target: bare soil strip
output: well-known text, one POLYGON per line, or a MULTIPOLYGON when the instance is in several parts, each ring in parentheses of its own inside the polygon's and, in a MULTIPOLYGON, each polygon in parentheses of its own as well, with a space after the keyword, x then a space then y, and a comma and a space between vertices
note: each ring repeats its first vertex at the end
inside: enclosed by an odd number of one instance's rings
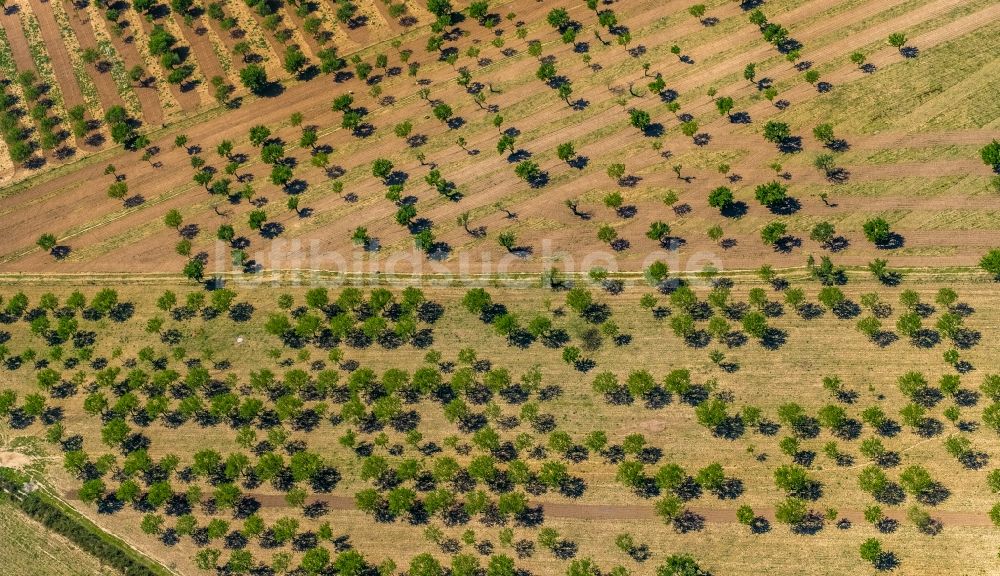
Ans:
MULTIPOLYGON (((542 507, 546 515, 558 518, 605 521, 618 520, 659 520, 652 505, 646 506, 585 504, 561 502, 530 501, 529 505, 542 507)), ((948 526, 977 527, 993 527, 987 514, 938 510, 932 510, 932 516, 948 526)), ((694 506, 689 506, 691 511, 704 517, 707 522, 720 523, 737 523, 736 508, 724 509, 694 506)), ((357 509, 353 497, 336 495, 314 494, 309 497, 310 502, 325 502, 331 509, 344 511, 357 509)), ((270 508, 284 508, 289 506, 281 494, 247 494, 260 502, 262 506, 270 508)), ((864 523, 864 512, 859 510, 838 510, 838 518, 846 518, 853 523, 864 523)), ((775 516, 773 508, 754 508, 756 514, 774 522, 775 516)), ((903 511, 885 510, 885 516, 902 522, 907 517, 903 511)), ((79 501, 78 492, 68 489, 63 496, 68 500, 79 501)))

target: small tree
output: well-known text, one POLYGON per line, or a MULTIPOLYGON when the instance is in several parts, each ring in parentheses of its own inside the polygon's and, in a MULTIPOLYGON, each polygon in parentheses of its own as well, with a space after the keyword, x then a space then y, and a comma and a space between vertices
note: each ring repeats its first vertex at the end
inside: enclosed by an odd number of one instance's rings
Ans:
POLYGON ((641 131, 645 131, 651 124, 651 118, 648 112, 637 109, 633 109, 629 111, 631 125, 641 131))
POLYGON ((376 177, 384 180, 392 173, 394 166, 390 160, 383 158, 378 158, 372 162, 372 174, 376 177))
POLYGON ((164 224, 168 227, 178 229, 182 222, 182 216, 180 212, 176 209, 170 209, 164 217, 164 224))
POLYGON ((259 230, 267 220, 266 212, 262 209, 252 210, 248 215, 248 225, 253 230, 259 230))
POLYGON ((724 233, 722 227, 718 225, 714 225, 707 230, 707 235, 712 241, 717 242, 723 237, 724 233))
POLYGON ((762 241, 766 244, 775 244, 786 235, 787 228, 785 224, 779 221, 775 221, 768 224, 762 229, 760 234, 762 241))
POLYGON ((437 105, 433 109, 433 113, 435 117, 440 121, 444 123, 448 123, 451 118, 453 114, 452 108, 446 104, 442 103, 437 105))
POLYGON ((791 136, 790 128, 787 123, 770 120, 764 125, 763 135, 766 140, 773 143, 779 144, 791 136))
POLYGON ((503 231, 498 237, 498 243, 508 251, 512 251, 515 246, 516 242, 516 234, 512 231, 503 231))
POLYGON ((650 225, 646 235, 650 239, 656 241, 661 241, 669 235, 671 231, 669 224, 661 221, 653 221, 650 225))
POLYGON ((983 147, 980 151, 980 155, 984 163, 992 167, 996 171, 1000 171, 1000 141, 995 140, 983 147))
POLYGON ((860 549, 860 555, 862 559, 874 565, 877 565, 882 554, 882 550, 881 543, 876 538, 870 538, 861 544, 860 549))
POLYGON ((606 172, 609 178, 616 182, 620 181, 624 176, 626 168, 624 164, 620 163, 616 163, 609 165, 606 172))
POLYGON ((825 245, 835 236, 835 228, 833 224, 824 221, 816 224, 812 229, 810 235, 811 239, 821 244, 825 245))
POLYGON ((514 137, 508 134, 502 134, 498 140, 497 147, 497 152, 502 155, 506 152, 513 154, 516 142, 514 137))
POLYGON ((982 269, 989 273, 999 280, 1000 280, 1000 249, 993 249, 986 253, 981 259, 979 265, 982 269))
POLYGON ((204 264, 199 258, 191 258, 185 265, 183 271, 184 274, 187 278, 196 282, 200 282, 203 278, 204 270, 204 264))
POLYGON ((905 46, 907 39, 906 34, 898 32, 897 33, 893 33, 888 36, 888 43, 892 46, 896 48, 901 50, 905 46))
POLYGON ((730 112, 734 106, 734 100, 730 97, 720 97, 715 100, 716 107, 719 112, 721 116, 728 116, 730 112))
POLYGON ((240 71, 240 78, 241 82, 247 90, 256 95, 261 95, 269 85, 267 73, 263 67, 257 64, 249 64, 240 71))
POLYGON ((734 196, 731 190, 726 187, 717 187, 711 191, 708 198, 708 202, 710 206, 723 210, 730 208, 734 202, 734 196))
POLYGON ((52 234, 47 233, 41 235, 38 239, 36 243, 39 247, 45 251, 51 251, 56 245, 57 241, 56 237, 52 234))
POLYGON ((881 217, 877 217, 866 221, 863 225, 863 230, 865 235, 868 240, 877 245, 884 245, 891 237, 891 228, 888 222, 881 217))
POLYGON ((814 167, 824 172, 829 177, 835 168, 835 160, 833 155, 829 153, 823 153, 816 156, 813 163, 814 167))
POLYGON ((576 155, 575 147, 571 142, 568 142, 558 145, 557 150, 557 155, 560 160, 567 163, 571 161, 576 155))
POLYGON ((813 134, 816 139, 825 144, 831 143, 834 139, 834 134, 832 125, 828 123, 824 123, 816 126, 813 131, 813 134))
POLYGON ((352 241, 357 245, 367 245, 370 240, 368 233, 367 228, 362 226, 358 226, 352 234, 352 241))
POLYGON ((773 207, 786 199, 787 191, 787 187, 776 181, 773 181, 757 186, 755 190, 755 196, 760 204, 769 207, 773 207))

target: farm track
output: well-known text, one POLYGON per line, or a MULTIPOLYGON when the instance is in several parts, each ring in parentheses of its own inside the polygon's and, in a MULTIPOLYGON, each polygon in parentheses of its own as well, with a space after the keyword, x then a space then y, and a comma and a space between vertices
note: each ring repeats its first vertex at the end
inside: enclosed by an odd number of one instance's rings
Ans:
POLYGON ((177 14, 172 12, 170 18, 176 27, 182 34, 181 38, 190 48, 189 60, 196 63, 197 69, 194 76, 199 78, 199 88, 198 93, 201 98, 201 106, 213 106, 215 102, 208 93, 209 80, 215 76, 228 78, 214 51, 210 40, 207 34, 200 34, 192 27, 188 27, 177 14))
MULTIPOLYGON (((158 77, 157 82, 165 86, 179 105, 182 113, 193 113, 198 109, 201 103, 200 92, 204 89, 199 86, 192 89, 183 90, 180 85, 168 83, 166 79, 168 72, 160 64, 156 57, 150 54, 147 63, 147 72, 155 72, 158 77)), ((148 49, 149 35, 155 24, 132 13, 130 15, 131 29, 135 39, 135 43, 140 46, 145 60, 148 49)), ((179 43, 183 41, 184 36, 173 23, 171 17, 158 19, 156 24, 160 24, 177 39, 179 43)), ((187 47, 188 56, 183 63, 188 64, 194 64, 196 68, 194 78, 201 74, 201 68, 192 56, 193 50, 190 45, 181 43, 187 47)))
POLYGON ((19 72, 29 70, 37 73, 31 54, 29 47, 29 43, 21 27, 19 10, 15 10, 7 14, 0 10, 0 20, 6 33, 9 45, 19 72))
MULTIPOLYGON (((110 73, 102 74, 93 66, 86 66, 86 73, 96 87, 102 110, 106 110, 114 106, 124 106, 125 102, 119 94, 118 90, 110 73)), ((63 11, 74 36, 79 44, 81 51, 91 48, 97 50, 97 42, 93 28, 82 22, 75 14, 63 11)), ((36 0, 31 0, 38 5, 38 12, 47 14, 46 18, 55 21, 56 0, 50 0, 46 2, 40 2, 36 0)), ((66 10, 63 5, 59 3, 59 10, 66 10)))
MULTIPOLYGON (((546 516, 569 519, 601 521, 644 520, 660 520, 652 506, 584 504, 567 502, 530 501, 529 506, 542 506, 546 516)), ((945 526, 987 528, 993 526, 987 514, 938 510, 934 510, 932 516, 943 522, 945 526)), ((689 510, 704 517, 706 522, 717 523, 737 523, 736 508, 724 509, 690 506, 689 510)), ((331 510, 352 511, 357 510, 353 497, 325 494, 312 494, 308 501, 326 503, 331 510)), ((248 493, 247 495, 256 499, 266 508, 290 508, 283 495, 275 494, 248 493)), ((838 509, 838 517, 848 519, 857 524, 865 523, 863 511, 838 509)), ((775 523, 774 508, 756 508, 755 513, 775 523)), ((905 513, 894 510, 885 510, 885 516, 901 522, 905 521, 905 513)), ((66 500, 79 501, 77 491, 67 490, 63 495, 66 500)))
MULTIPOLYGON (((130 69, 137 65, 146 69, 148 67, 134 42, 125 43, 122 37, 108 32, 99 12, 89 6, 83 10, 68 9, 69 17, 75 28, 94 27, 92 31, 96 32, 96 28, 100 27, 103 37, 112 44, 125 69, 130 69)), ((139 101, 142 114, 142 120, 145 126, 159 126, 163 124, 166 114, 166 106, 177 106, 169 92, 164 93, 170 97, 165 102, 159 95, 160 91, 156 85, 148 88, 135 88, 134 91, 139 101)))
MULTIPOLYGON (((82 104, 86 105, 86 101, 79 85, 73 73, 74 67, 51 11, 42 9, 42 4, 37 0, 27 0, 26 5, 30 7, 30 11, 39 23, 39 27, 46 51, 51 62, 52 69, 60 87, 66 109, 82 104)), ((23 10, 25 4, 21 4, 23 10)))

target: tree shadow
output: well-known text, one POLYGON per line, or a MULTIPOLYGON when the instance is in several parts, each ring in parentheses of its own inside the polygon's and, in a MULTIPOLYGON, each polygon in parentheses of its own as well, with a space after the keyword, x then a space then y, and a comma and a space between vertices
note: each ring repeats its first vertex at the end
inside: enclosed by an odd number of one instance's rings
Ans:
POLYGON ((679 94, 676 90, 669 89, 665 89, 659 93, 660 99, 665 103, 670 103, 678 98, 679 94))
POLYGON ((644 136, 657 138, 663 136, 665 129, 663 124, 657 122, 650 124, 643 129, 644 136))
POLYGON ((749 113, 744 111, 740 111, 729 115, 729 121, 733 124, 750 124, 752 121, 751 117, 749 113))
POLYGON ((284 230, 283 225, 277 222, 268 222, 262 226, 260 230, 260 235, 266 239, 273 239, 278 237, 284 230))
POLYGON ((887 239, 882 242, 874 244, 877 248, 885 250, 897 249, 903 247, 905 243, 905 240, 903 236, 895 232, 890 232, 887 239))
POLYGON ((294 179, 285 185, 284 190, 287 194, 294 195, 300 194, 305 192, 308 188, 308 182, 302 179, 294 179))
POLYGON ((581 170, 585 169, 589 163, 589 158, 586 156, 577 156, 567 162, 568 165, 576 169, 581 170))
POLYGON ((543 187, 548 184, 550 178, 548 172, 543 171, 538 174, 534 176, 527 181, 531 188, 539 188, 543 187))
POLYGON ((533 253, 533 248, 529 246, 517 246, 510 249, 509 252, 510 253, 518 258, 525 259, 530 257, 533 253))
POLYGON ((625 205, 627 206, 622 206, 616 209, 616 213, 618 217, 625 219, 629 219, 634 217, 637 213, 638 209, 635 205, 625 205))
POLYGON ((835 236, 824 243, 823 247, 832 252, 835 253, 845 250, 850 246, 850 240, 843 236, 835 236))
POLYGON ((417 234, 425 230, 429 230, 433 224, 432 220, 425 218, 417 218, 406 225, 411 235, 417 234))
POLYGON ((826 171, 825 175, 826 179, 832 183, 839 184, 846 183, 850 178, 851 172, 841 167, 837 167, 830 170, 826 171))
POLYGON ((533 153, 523 149, 519 149, 508 155, 507 159, 508 163, 514 164, 531 158, 533 153))
POLYGON ((907 46, 900 48, 899 52, 904 58, 911 59, 917 58, 919 55, 919 49, 915 47, 911 46, 907 46))
POLYGON ((742 218, 748 211, 748 207, 746 203, 742 201, 735 201, 722 208, 720 211, 721 215, 727 218, 736 219, 742 218))
POLYGON ((386 177, 385 182, 386 186, 399 185, 403 185, 408 181, 409 177, 408 173, 400 170, 395 170, 386 177))
POLYGON ((768 205, 768 209, 772 214, 785 216, 794 214, 801 209, 801 204, 795 197, 786 197, 778 201, 774 202, 768 205))
POLYGON ((830 141, 824 145, 829 149, 836 152, 847 152, 850 148, 850 144, 846 140, 842 139, 834 139, 830 141))
POLYGON ((787 332, 777 328, 770 327, 765 330, 760 342, 763 347, 768 350, 778 350, 787 342, 787 332))
POLYGON ((363 123, 353 129, 352 134, 356 137, 364 139, 369 137, 373 135, 375 131, 374 125, 367 123, 363 123))
POLYGON ((802 151, 802 141, 801 137, 795 136, 789 136, 789 137, 782 139, 778 146, 778 150, 783 153, 790 154, 798 153, 802 151))
POLYGON ((660 239, 660 245, 664 250, 671 251, 676 251, 687 244, 686 240, 683 238, 675 236, 666 236, 660 239))
POLYGON ((62 260, 69 256, 71 252, 71 247, 64 245, 57 245, 50 250, 50 254, 57 260, 62 260))
POLYGON ((427 252, 427 255, 430 260, 437 261, 444 261, 449 257, 452 251, 450 245, 445 242, 435 242, 427 252))
POLYGON ((785 254, 790 253, 796 248, 801 246, 802 242, 800 238, 789 235, 777 240, 774 244, 774 251, 785 254))

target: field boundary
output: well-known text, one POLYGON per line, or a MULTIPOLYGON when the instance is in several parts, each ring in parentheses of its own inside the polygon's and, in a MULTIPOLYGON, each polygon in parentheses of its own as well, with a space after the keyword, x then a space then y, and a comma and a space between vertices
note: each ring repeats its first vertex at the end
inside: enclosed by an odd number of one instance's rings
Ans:
POLYGON ((0 486, 0 491, 8 495, 24 516, 63 536, 82 551, 98 558, 102 563, 107 562, 118 571, 122 569, 105 555, 109 549, 118 553, 128 564, 123 573, 142 574, 157 576, 179 576, 179 573, 163 565, 117 536, 106 531, 86 517, 61 498, 40 487, 27 493, 16 490, 10 490, 11 486, 4 484, 0 486), (141 569, 133 573, 131 567, 141 569))
MULTIPOLYGON (((241 272, 222 272, 206 274, 208 278, 266 286, 290 286, 299 285, 308 280, 338 281, 349 285, 408 285, 416 280, 433 285, 454 287, 504 284, 513 287, 538 287, 545 273, 523 272, 502 274, 406 273, 369 273, 341 272, 319 269, 267 269, 252 276, 241 272)), ((0 273, 0 285, 13 285, 47 283, 77 284, 82 283, 101 284, 111 282, 130 284, 159 284, 165 282, 195 285, 183 274, 173 273, 0 273)), ((898 267, 893 269, 910 279, 929 281, 958 280, 980 284, 991 284, 995 280, 976 266, 955 267, 898 267)), ((758 281, 758 269, 731 269, 719 272, 715 277, 754 282, 758 281)), ((643 271, 608 272, 608 278, 621 280, 627 285, 648 285, 643 271)), ((806 266, 773 268, 774 273, 789 280, 804 280, 812 277, 806 266)), ((567 272, 557 271, 556 278, 561 281, 591 281, 587 272, 567 272)), ((848 266, 843 268, 848 277, 856 280, 870 278, 870 272, 864 266, 848 266)), ((699 272, 671 272, 670 277, 674 279, 706 281, 710 278, 699 272)))

